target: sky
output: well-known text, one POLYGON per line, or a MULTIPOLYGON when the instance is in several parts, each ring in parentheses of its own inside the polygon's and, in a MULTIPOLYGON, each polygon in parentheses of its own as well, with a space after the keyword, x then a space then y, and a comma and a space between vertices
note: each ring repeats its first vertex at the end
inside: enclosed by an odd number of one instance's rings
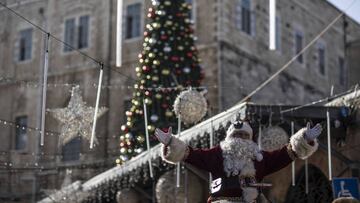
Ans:
POLYGON ((345 12, 347 15, 351 17, 359 23, 360 23, 360 0, 327 0, 330 2, 341 10, 348 8, 345 12), (351 6, 349 9, 348 7, 351 5, 351 6))

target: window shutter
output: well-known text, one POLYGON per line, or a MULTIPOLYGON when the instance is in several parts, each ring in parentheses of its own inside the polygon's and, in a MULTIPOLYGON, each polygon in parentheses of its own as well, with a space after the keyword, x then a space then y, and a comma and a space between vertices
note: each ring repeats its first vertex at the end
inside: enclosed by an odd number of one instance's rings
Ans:
POLYGON ((251 12, 250 19, 250 21, 251 29, 249 34, 253 36, 257 35, 256 34, 256 17, 255 10, 249 12, 251 12))
POLYGON ((89 16, 81 16, 79 20, 78 40, 78 47, 79 49, 88 47, 89 41, 89 16))
POLYGON ((31 59, 32 55, 32 36, 33 30, 31 29, 29 29, 25 31, 25 37, 24 35, 25 41, 25 60, 31 59))
MULTIPOLYGON (((75 19, 69 19, 65 21, 65 37, 64 41, 69 45, 73 47, 74 47, 75 37, 75 19)), ((71 48, 65 45, 64 46, 64 52, 67 52, 72 50, 71 48)))
POLYGON ((133 16, 134 16, 133 19, 133 37, 137 37, 140 36, 141 20, 141 4, 139 3, 134 5, 133 16))
POLYGON ((241 2, 243 0, 238 0, 237 3, 236 7, 235 8, 235 25, 237 29, 241 30, 242 28, 242 11, 241 13, 242 9, 241 2))

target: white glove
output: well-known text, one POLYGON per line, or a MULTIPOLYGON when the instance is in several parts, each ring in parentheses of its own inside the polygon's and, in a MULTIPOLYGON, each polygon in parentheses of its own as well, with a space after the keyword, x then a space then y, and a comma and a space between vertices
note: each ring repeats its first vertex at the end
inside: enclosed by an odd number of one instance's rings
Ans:
POLYGON ((310 124, 308 121, 307 126, 307 128, 305 132, 305 139, 308 141, 312 141, 318 137, 321 133, 322 131, 322 127, 319 123, 314 126, 316 127, 310 128, 310 124))
POLYGON ((159 141, 160 142, 167 146, 168 144, 169 146, 172 136, 172 129, 170 126, 169 129, 167 133, 166 133, 163 131, 157 128, 156 127, 155 134, 155 135, 159 141))

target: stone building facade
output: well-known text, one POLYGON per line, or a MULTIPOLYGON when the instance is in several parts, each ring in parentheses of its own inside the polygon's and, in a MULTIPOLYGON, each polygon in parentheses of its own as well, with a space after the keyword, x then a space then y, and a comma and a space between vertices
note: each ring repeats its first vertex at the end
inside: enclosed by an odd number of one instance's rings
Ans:
MULTIPOLYGON (((86 140, 74 141, 71 146, 59 147, 57 136, 46 136, 44 147, 39 147, 39 131, 15 129, 14 125, 25 125, 29 127, 39 128, 41 115, 41 87, 42 75, 45 35, 5 8, 0 8, 0 40, 0 107, 1 111, 0 136, 0 200, 5 201, 19 201, 28 202, 39 198, 49 190, 58 189, 64 182, 87 179, 113 166, 118 153, 118 136, 121 124, 125 122, 125 111, 132 96, 132 85, 136 77, 134 69, 138 61, 137 55, 142 48, 142 35, 146 20, 146 12, 151 2, 142 0, 123 0, 123 16, 122 67, 116 67, 116 0, 103 1, 97 0, 0 0, 8 6, 60 39, 77 48, 92 59, 68 48, 54 38, 50 38, 48 85, 47 98, 47 109, 62 108, 66 107, 69 101, 72 84, 79 84, 84 101, 90 106, 95 106, 96 89, 93 84, 98 82, 99 64, 95 61, 100 61, 116 70, 105 69, 103 84, 110 87, 102 89, 100 105, 111 109, 98 120, 97 127, 98 146, 91 150, 86 140)), ((235 104, 281 67, 328 25, 341 12, 325 1, 295 1, 277 0, 277 50, 269 51, 268 23, 269 17, 268 0, 230 0, 224 1, 192 0, 193 8, 192 14, 199 52, 206 75, 204 85, 208 87, 207 97, 210 104, 210 116, 222 111, 235 104)), ((352 54, 360 50, 355 48, 350 52, 346 52, 345 47, 358 47, 356 43, 352 46, 346 46, 360 37, 360 25, 346 16, 340 19, 312 46, 284 72, 252 98, 254 102, 272 104, 300 104, 321 98, 329 94, 331 85, 335 86, 335 92, 343 91, 357 82, 358 75, 348 74, 356 72, 354 64, 360 59, 352 54)), ((60 125, 51 115, 46 114, 46 130, 59 133, 60 125)))

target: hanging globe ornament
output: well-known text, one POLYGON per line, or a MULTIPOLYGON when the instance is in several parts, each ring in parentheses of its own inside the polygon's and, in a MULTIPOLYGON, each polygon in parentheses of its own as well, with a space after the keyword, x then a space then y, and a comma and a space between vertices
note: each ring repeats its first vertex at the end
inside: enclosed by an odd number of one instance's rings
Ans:
POLYGON ((203 96, 204 92, 199 92, 190 88, 190 89, 184 91, 179 94, 175 100, 174 105, 174 111, 177 117, 179 117, 180 116, 182 121, 187 124, 192 124, 196 123, 202 119, 205 115, 207 111, 207 105, 205 97, 203 96))
POLYGON ((286 145, 288 143, 289 137, 285 130, 280 127, 276 126, 270 126, 262 131, 262 135, 257 139, 259 139, 258 142, 260 145, 262 150, 271 152, 272 151, 279 149, 286 145))

